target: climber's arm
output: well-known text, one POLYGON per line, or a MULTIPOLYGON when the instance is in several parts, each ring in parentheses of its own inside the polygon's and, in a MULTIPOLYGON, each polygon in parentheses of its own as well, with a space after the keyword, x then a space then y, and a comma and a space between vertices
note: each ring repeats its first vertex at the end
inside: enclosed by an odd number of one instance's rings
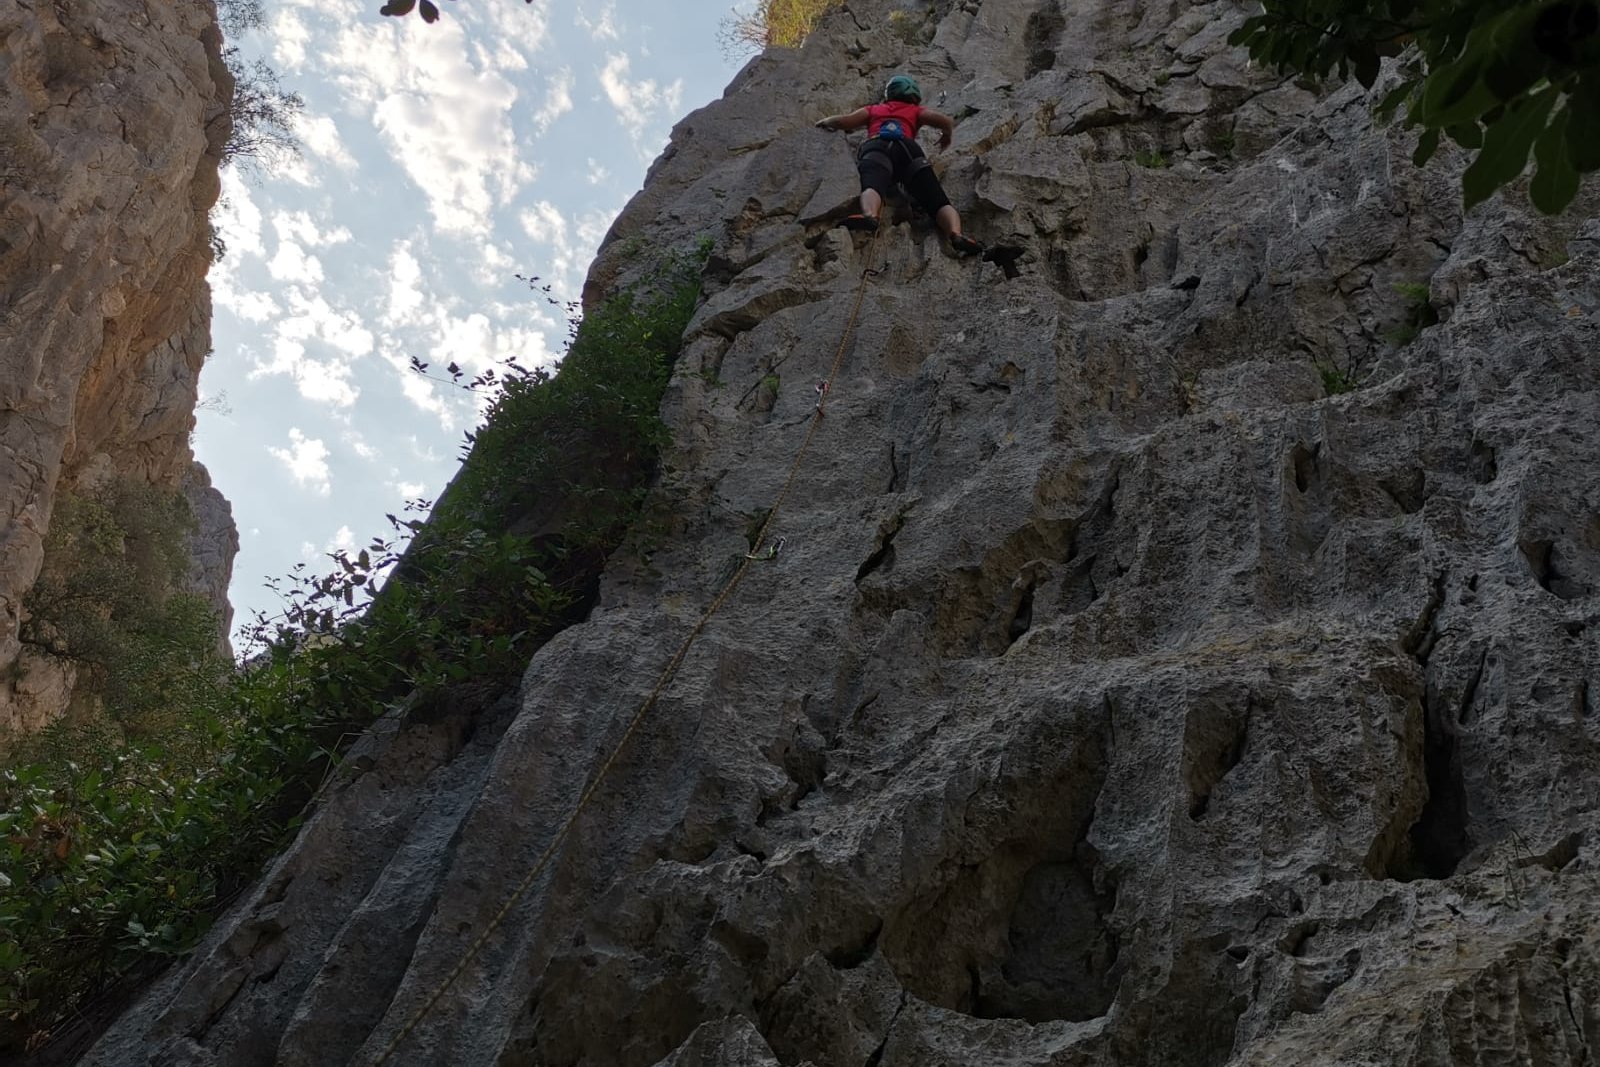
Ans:
POLYGON ((868 109, 864 107, 846 114, 831 116, 819 120, 814 124, 819 128, 833 130, 851 131, 862 128, 868 125, 870 118, 868 109))
POLYGON ((944 149, 950 147, 954 126, 953 119, 939 112, 929 109, 922 109, 919 118, 920 123, 937 129, 942 132, 937 147, 944 149))

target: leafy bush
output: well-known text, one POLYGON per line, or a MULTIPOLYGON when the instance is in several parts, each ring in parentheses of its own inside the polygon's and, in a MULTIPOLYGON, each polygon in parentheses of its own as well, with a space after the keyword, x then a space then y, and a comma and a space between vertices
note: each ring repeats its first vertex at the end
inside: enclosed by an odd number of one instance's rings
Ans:
POLYGON ((1522 174, 1531 150, 1537 167, 1529 197, 1542 212, 1561 212, 1577 193, 1581 175, 1600 169, 1600 140, 1592 135, 1600 116, 1600 0, 1263 0, 1263 13, 1248 19, 1229 41, 1246 46, 1254 59, 1323 79, 1336 70, 1341 77, 1352 74, 1368 89, 1376 83, 1382 57, 1402 57, 1402 82, 1379 104, 1379 115, 1391 114, 1404 103, 1407 123, 1424 130, 1414 160, 1421 166, 1434 154, 1443 135, 1478 153, 1462 178, 1465 207, 1470 208, 1522 174))
POLYGON ((1361 377, 1358 369, 1354 366, 1342 367, 1332 361, 1316 361, 1316 366, 1326 393, 1330 396, 1351 392, 1360 387, 1361 377))
POLYGON ((144 961, 192 949, 220 905, 292 831, 340 744, 408 693, 472 679, 514 684, 533 649, 575 618, 594 588, 605 556, 619 544, 636 514, 666 431, 656 411, 699 290, 705 248, 695 255, 673 257, 642 286, 599 306, 582 322, 557 373, 518 371, 503 383, 458 475, 428 520, 391 518, 397 537, 334 556, 335 570, 319 577, 300 571, 279 584, 288 604, 281 617, 257 620, 259 649, 217 698, 179 707, 168 730, 124 743, 78 736, 70 744, 85 755, 12 768, 0 776, 0 1054, 39 1044, 81 1002, 144 961))
POLYGON ((55 760, 0 772, 0 1051, 35 1048, 82 1001, 142 961, 188 950, 206 930, 220 898, 239 884, 284 833, 277 803, 292 774, 306 767, 318 749, 292 719, 293 709, 280 706, 272 718, 190 719, 186 744, 170 746, 149 739, 73 761, 55 760))
POLYGON ((45 564, 26 601, 27 619, 20 632, 21 641, 48 655, 73 662, 78 668, 78 696, 97 703, 119 727, 138 733, 162 728, 165 709, 205 699, 214 689, 218 670, 219 626, 207 601, 183 590, 193 519, 182 494, 116 480, 89 493, 64 495, 57 505, 45 547, 45 564))
MULTIPOLYGON (((823 14, 839 5, 841 0, 755 0, 753 9, 747 12, 736 11, 725 18, 719 31, 719 39, 725 51, 732 55, 773 46, 797 48, 808 37, 823 14)), ((891 30, 897 25, 891 21, 891 30)))

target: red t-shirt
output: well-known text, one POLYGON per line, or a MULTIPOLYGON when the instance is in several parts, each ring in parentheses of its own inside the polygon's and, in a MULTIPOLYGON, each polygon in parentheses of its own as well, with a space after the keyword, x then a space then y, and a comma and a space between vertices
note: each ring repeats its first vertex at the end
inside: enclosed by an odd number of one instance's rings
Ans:
POLYGON ((883 137, 887 139, 915 139, 920 126, 920 118, 923 108, 918 104, 900 101, 890 101, 868 106, 869 122, 867 129, 869 138, 883 137))

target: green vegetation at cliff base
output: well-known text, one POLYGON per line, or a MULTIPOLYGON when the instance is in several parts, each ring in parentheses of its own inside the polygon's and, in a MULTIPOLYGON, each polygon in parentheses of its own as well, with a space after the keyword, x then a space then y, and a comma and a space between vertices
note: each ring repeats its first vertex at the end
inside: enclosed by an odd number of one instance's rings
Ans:
POLYGON ((280 583, 285 613, 258 623, 258 648, 242 667, 210 652, 216 629, 181 595, 150 595, 153 561, 171 560, 186 528, 181 515, 87 500, 69 505, 70 542, 33 613, 49 655, 78 664, 88 680, 87 706, 28 745, 0 775, 0 1054, 33 1051, 72 1024, 75 1014, 137 969, 192 949, 218 912, 290 837, 344 742, 410 694, 468 681, 513 686, 537 646, 588 611, 603 563, 633 526, 667 432, 657 410, 698 293, 705 246, 693 254, 671 256, 640 284, 593 309, 576 329, 558 372, 516 370, 505 377, 459 473, 426 520, 392 518, 394 537, 335 557, 329 574, 296 573, 280 583), (86 579, 128 593, 121 613, 89 610, 73 590, 86 579))

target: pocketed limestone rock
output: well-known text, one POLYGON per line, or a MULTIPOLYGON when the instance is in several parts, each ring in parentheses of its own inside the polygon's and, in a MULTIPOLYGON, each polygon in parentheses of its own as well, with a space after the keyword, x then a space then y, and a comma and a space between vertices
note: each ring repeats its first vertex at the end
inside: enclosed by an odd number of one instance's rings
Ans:
MULTIPOLYGON (((594 612, 537 653, 504 720, 467 746, 355 768, 268 877, 169 980, 129 1011, 85 1062, 373 1063, 395 1042, 393 1063, 1039 1065, 1586 1063, 1597 996, 1600 659, 1600 489, 1591 455, 1600 436, 1600 261, 1582 219, 1597 208, 1593 189, 1567 219, 1535 220, 1515 190, 1463 216, 1455 192, 1461 159, 1415 172, 1405 131, 1372 125, 1374 93, 1260 86, 1225 40, 1247 7, 994 0, 940 8, 930 44, 912 44, 881 31, 898 5, 869 0, 829 15, 806 45, 752 62, 719 101, 686 119, 596 260, 590 294, 637 275, 626 242, 722 248, 665 410, 674 435, 653 500, 674 519, 649 559, 613 559, 594 612), (894 206, 876 242, 833 231, 816 174, 850 165, 844 139, 821 141, 809 121, 857 102, 901 68, 962 122, 940 172, 971 233, 1016 239, 1015 270, 949 255, 925 221, 894 206), (661 669, 749 548, 747 531, 787 486, 778 559, 758 562, 703 631, 652 712, 623 740, 661 669), (1050 107, 1091 74, 1118 95, 1113 122, 1075 128, 1050 107), (1186 149, 1191 124, 1230 121, 1232 153, 1186 149), (1393 333, 1418 285, 1437 303, 1438 323, 1393 333), (1538 270, 1526 249, 1564 246, 1565 265, 1538 270), (828 149, 838 163, 764 166, 828 149), (814 388, 841 359, 819 421, 814 388)), ((420 729, 396 719, 366 745, 420 729)))
MULTIPOLYGON (((210 347, 207 271, 211 258, 207 213, 216 196, 232 81, 223 64, 214 8, 202 0, 157 4, 8 4, 0 13, 0 673, 16 662, 23 602, 38 573, 55 499, 104 459, 119 477, 176 490, 188 474, 197 376, 210 347)), ((17 716, 8 687, 0 684, 0 723, 17 716)), ((221 551, 209 571, 220 576, 227 535, 218 528, 211 537, 221 551)))

